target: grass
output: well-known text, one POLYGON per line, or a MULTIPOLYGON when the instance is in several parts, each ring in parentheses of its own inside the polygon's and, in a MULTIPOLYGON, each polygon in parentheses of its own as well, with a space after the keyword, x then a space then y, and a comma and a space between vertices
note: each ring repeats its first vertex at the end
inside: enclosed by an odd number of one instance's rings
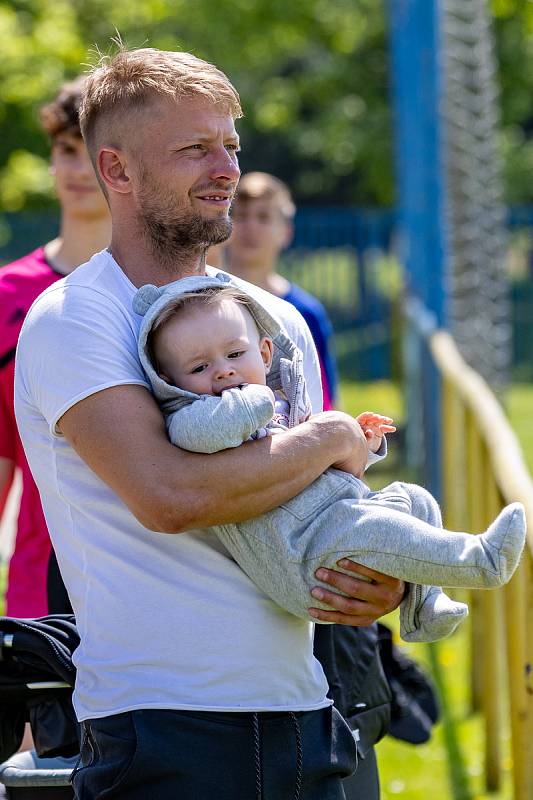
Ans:
POLYGON ((533 473, 533 384, 521 384, 512 385, 506 394, 505 401, 506 410, 512 425, 519 438, 524 454, 526 463, 531 473, 533 473))
MULTIPOLYGON (((413 746, 386 736, 377 746, 382 789, 382 800, 462 800, 508 800, 512 797, 508 730, 502 731, 503 772, 501 792, 487 794, 484 789, 484 732, 481 717, 471 712, 469 705, 469 622, 450 638, 432 645, 400 645, 417 661, 425 666, 432 676, 437 687, 442 709, 441 721, 435 726, 431 740, 425 745, 413 746)), ((401 424, 404 414, 401 392, 397 386, 387 381, 363 384, 344 381, 341 387, 342 408, 352 414, 371 409, 390 415, 401 424)), ((533 384, 516 384, 510 388, 505 399, 506 408, 512 425, 522 445, 527 466, 533 471, 533 384)), ((398 478, 410 479, 402 469, 400 456, 393 435, 390 439, 390 466, 386 469, 379 466, 372 468, 371 484, 378 486, 398 478)), ((397 615, 392 615, 388 621, 398 635, 397 615)))

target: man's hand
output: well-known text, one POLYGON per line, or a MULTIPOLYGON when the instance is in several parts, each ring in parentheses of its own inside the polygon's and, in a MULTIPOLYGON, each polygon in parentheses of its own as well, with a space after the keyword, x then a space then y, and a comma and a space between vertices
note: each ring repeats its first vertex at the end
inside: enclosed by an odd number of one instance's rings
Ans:
POLYGON ((316 619, 326 622, 365 627, 370 625, 382 616, 397 608, 403 598, 405 591, 405 583, 398 579, 385 575, 346 559, 342 559, 338 564, 344 568, 367 578, 369 582, 334 570, 319 568, 315 574, 318 579, 343 592, 347 597, 327 589, 322 586, 313 588, 311 594, 319 600, 332 607, 331 611, 314 608, 309 609, 310 615, 316 619))

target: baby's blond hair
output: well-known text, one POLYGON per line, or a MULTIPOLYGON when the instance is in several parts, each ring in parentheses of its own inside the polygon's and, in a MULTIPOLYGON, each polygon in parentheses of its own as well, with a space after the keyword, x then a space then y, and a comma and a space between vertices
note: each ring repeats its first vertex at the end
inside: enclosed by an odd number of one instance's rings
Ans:
MULTIPOLYGON (((219 289, 213 287, 196 292, 186 292, 170 300, 155 318, 147 338, 147 351, 156 372, 160 373, 161 369, 157 355, 157 340, 158 336, 168 322, 181 314, 197 307, 208 307, 225 300, 229 300, 245 307, 250 313, 249 299, 245 293, 233 286, 224 286, 219 289)), ((251 314, 260 337, 261 335, 255 317, 251 314)))

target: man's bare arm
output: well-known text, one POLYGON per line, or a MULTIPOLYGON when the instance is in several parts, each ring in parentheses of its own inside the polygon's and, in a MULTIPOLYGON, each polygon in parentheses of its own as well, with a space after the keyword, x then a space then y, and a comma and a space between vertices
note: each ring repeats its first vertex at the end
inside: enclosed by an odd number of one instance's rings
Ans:
POLYGON ((359 454, 362 461, 366 461, 366 441, 358 424, 349 416, 340 412, 325 412, 279 436, 246 443, 234 449, 207 455, 189 453, 174 446, 168 440, 162 415, 151 394, 142 386, 129 385, 110 388, 89 396, 69 409, 59 421, 60 430, 78 454, 96 474, 115 491, 139 521, 149 529, 169 533, 178 533, 195 528, 242 521, 276 507, 296 495, 330 466, 359 454))

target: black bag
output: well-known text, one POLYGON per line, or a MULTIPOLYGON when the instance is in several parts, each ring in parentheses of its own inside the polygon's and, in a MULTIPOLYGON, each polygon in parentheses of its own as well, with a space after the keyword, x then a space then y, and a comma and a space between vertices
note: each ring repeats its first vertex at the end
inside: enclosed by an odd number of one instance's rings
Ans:
POLYGON ((76 671, 72 661, 72 654, 80 642, 73 615, 51 615, 36 619, 19 619, 0 616, 0 762, 4 761, 18 750, 23 737, 25 721, 30 721, 36 750, 39 756, 71 756, 79 752, 80 740, 79 724, 76 720, 71 700, 76 671))
POLYGON ((352 730, 357 736, 359 754, 364 758, 370 749, 387 733, 390 720, 390 708, 391 692, 380 661, 377 625, 366 627, 354 627, 338 625, 315 625, 315 635, 314 654, 321 663, 330 687, 329 695, 337 708, 347 721, 352 730))
POLYGON ((426 743, 431 736, 432 728, 439 718, 440 714, 436 692, 427 674, 392 641, 392 633, 385 625, 378 623, 380 653, 384 671, 392 693, 390 735, 401 740, 414 744, 426 743))

